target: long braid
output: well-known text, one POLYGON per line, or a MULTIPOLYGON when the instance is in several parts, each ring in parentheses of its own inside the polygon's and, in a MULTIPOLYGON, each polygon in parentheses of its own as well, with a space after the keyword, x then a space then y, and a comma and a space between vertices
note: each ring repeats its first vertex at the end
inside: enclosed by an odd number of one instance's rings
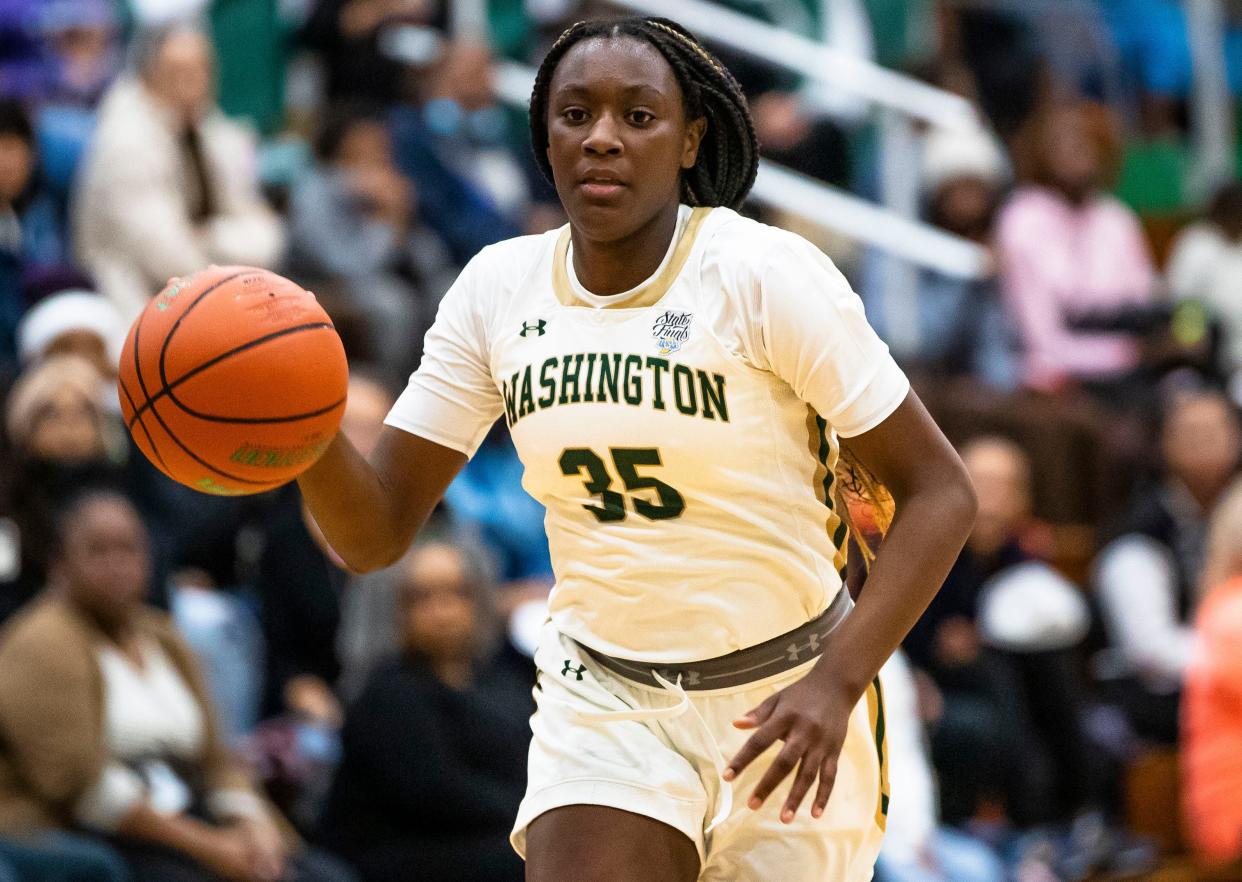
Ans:
POLYGON ((691 205, 740 207, 753 184, 758 164, 758 142, 746 102, 737 80, 695 37, 675 22, 661 18, 629 18, 616 21, 578 21, 563 32, 554 44, 538 69, 530 103, 531 138, 537 163, 550 182, 553 174, 546 154, 548 143, 547 115, 550 84, 556 66, 574 44, 593 37, 630 37, 649 42, 669 63, 682 90, 687 119, 706 118, 707 127, 695 165, 683 173, 681 199, 691 205))

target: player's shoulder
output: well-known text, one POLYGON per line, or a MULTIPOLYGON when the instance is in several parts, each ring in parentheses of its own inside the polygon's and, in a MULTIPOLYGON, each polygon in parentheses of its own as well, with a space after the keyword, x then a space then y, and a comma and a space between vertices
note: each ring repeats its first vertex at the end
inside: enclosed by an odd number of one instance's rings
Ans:
POLYGON ((802 257, 806 258, 827 259, 819 249, 797 233, 747 217, 729 208, 720 207, 713 209, 707 231, 708 237, 703 250, 704 261, 732 265, 760 276, 765 268, 775 262, 802 257))
POLYGON ((545 258, 553 247, 561 230, 555 229, 542 233, 518 236, 483 247, 470 262, 470 266, 480 270, 493 270, 502 268, 515 273, 531 268, 545 258))
POLYGON ((761 291, 781 291, 793 283, 800 287, 810 285, 819 290, 832 291, 848 288, 848 284, 830 258, 817 246, 797 233, 746 217, 728 208, 717 208, 712 212, 699 268, 700 278, 718 283, 726 291, 748 300, 762 296, 761 291))
POLYGON ((490 296, 511 295, 529 286, 533 277, 548 265, 560 230, 552 230, 541 234, 525 235, 504 240, 484 247, 467 263, 458 280, 469 288, 490 296))

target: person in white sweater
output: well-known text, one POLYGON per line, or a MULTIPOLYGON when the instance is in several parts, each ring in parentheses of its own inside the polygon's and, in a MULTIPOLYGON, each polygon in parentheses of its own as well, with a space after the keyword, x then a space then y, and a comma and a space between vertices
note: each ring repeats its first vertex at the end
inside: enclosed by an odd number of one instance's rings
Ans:
POLYGON ((284 236, 280 221, 263 201, 258 186, 254 140, 244 128, 224 117, 214 102, 213 51, 205 35, 191 24, 173 24, 137 36, 133 74, 122 77, 107 94, 100 109, 97 129, 85 160, 74 202, 74 238, 79 259, 126 318, 132 319, 171 277, 191 273, 211 263, 272 266, 282 255, 284 236))

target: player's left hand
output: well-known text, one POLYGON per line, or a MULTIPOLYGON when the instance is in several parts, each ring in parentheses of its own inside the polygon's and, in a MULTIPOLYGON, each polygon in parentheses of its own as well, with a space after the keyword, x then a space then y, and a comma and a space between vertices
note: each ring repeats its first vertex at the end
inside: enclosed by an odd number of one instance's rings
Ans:
POLYGON ((843 745, 854 704, 843 690, 812 674, 773 695, 733 723, 736 728, 756 730, 729 763, 724 773, 725 781, 732 781, 774 742, 783 741, 784 745, 748 799, 748 807, 756 811, 781 782, 797 768, 796 776, 780 815, 782 822, 790 823, 806 795, 818 779, 818 785, 811 809, 812 818, 822 816, 834 783, 839 755, 843 745))

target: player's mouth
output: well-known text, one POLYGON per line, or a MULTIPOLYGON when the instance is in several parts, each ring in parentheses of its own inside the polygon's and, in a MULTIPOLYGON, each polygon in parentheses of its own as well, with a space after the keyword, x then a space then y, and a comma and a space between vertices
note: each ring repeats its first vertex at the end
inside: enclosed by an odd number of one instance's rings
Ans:
POLYGON ((591 199, 607 200, 616 196, 627 186, 621 179, 610 173, 602 173, 589 172, 581 178, 578 186, 582 193, 587 197, 591 199))

